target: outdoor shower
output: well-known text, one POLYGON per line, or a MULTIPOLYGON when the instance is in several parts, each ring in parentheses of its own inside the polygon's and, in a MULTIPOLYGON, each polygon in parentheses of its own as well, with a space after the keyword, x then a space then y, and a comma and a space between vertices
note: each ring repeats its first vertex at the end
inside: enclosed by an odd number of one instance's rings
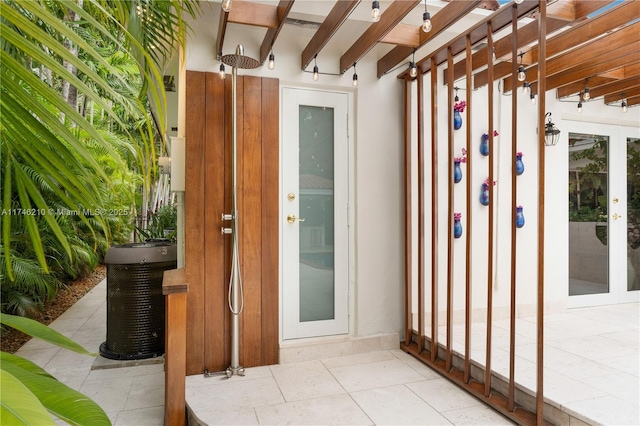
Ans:
POLYGON ((231 272, 229 282, 228 303, 232 315, 231 334, 231 363, 225 372, 228 378, 235 374, 244 376, 244 368, 239 365, 239 315, 243 310, 244 299, 240 267, 238 235, 239 231, 238 220, 239 215, 237 207, 237 103, 236 95, 237 89, 237 69, 253 69, 260 66, 259 61, 244 55, 244 49, 242 45, 238 45, 235 54, 225 55, 220 59, 223 63, 232 67, 232 210, 230 214, 222 213, 222 221, 231 221, 231 228, 221 227, 222 234, 231 234, 232 244, 232 255, 231 272))

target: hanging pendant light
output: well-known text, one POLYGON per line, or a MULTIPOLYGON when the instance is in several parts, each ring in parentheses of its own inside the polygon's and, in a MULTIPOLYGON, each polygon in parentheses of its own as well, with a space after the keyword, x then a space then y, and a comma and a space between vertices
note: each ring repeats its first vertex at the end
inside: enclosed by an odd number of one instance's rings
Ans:
POLYGON ((581 99, 578 103, 577 108, 577 110, 578 114, 582 113, 583 106, 582 101, 581 99))
POLYGON ((313 80, 316 81, 318 80, 319 76, 319 70, 317 64, 316 57, 317 59, 317 53, 314 57, 314 61, 313 76, 313 80))
POLYGON ((621 104, 622 112, 625 113, 629 110, 628 109, 627 102, 624 100, 622 100, 621 104))
POLYGON ((357 87, 358 85, 358 77, 356 69, 356 64, 355 62, 353 66, 354 70, 354 71, 352 79, 352 83, 353 87, 357 87))
POLYGON ((530 90, 530 84, 526 81, 524 81, 522 87, 522 93, 525 94, 529 94, 530 90))
POLYGON ((220 79, 225 79, 226 74, 225 72, 225 68, 224 64, 220 64, 219 71, 219 75, 220 79))
POLYGON ((583 99, 586 101, 587 101, 591 98, 589 86, 588 88, 588 78, 585 83, 585 87, 583 95, 583 99))
POLYGON ((536 97, 535 93, 531 92, 530 95, 530 100, 531 104, 535 105, 536 103, 536 97))
POLYGON ((518 56, 520 57, 520 63, 518 69, 517 77, 518 81, 522 82, 526 80, 526 74, 525 69, 522 63, 522 60, 524 53, 521 52, 518 56))
POLYGON ((414 78, 417 77, 418 73, 417 66, 415 62, 415 53, 416 49, 414 49, 413 52, 412 57, 412 61, 410 61, 409 66, 410 68, 409 73, 410 77, 414 78))
POLYGON ((381 16, 380 11, 379 1, 378 0, 374 0, 373 2, 372 0, 372 9, 371 16, 372 22, 379 22, 381 16))
POLYGON ((275 67, 275 56, 273 53, 273 51, 272 50, 268 58, 268 68, 269 70, 273 70, 275 67))
POLYGON ((549 146, 553 146, 557 144, 559 140, 560 131, 551 120, 551 112, 545 114, 545 117, 548 117, 548 121, 545 125, 545 145, 549 146))
POLYGON ((432 29, 432 24, 430 14, 427 9, 427 5, 426 0, 424 0, 425 5, 425 9, 423 14, 423 18, 422 31, 426 33, 430 32, 432 29))

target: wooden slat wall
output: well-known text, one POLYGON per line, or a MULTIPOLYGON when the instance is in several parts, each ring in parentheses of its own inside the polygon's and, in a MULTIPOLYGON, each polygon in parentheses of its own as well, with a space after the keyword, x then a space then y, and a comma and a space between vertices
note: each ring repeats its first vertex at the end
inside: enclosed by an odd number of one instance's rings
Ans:
MULTIPOLYGON (((185 241, 185 267, 190 288, 187 312, 187 375, 198 374, 206 369, 213 372, 225 370, 230 361, 230 331, 231 316, 227 303, 231 255, 230 235, 221 235, 220 228, 231 224, 220 221, 221 213, 231 213, 232 168, 231 164, 232 138, 232 110, 231 79, 220 80, 217 74, 188 71, 187 76, 186 182, 185 207, 186 236, 185 241)), ((278 108, 272 107, 279 104, 279 80, 237 76, 237 103, 238 195, 240 260, 244 291, 244 309, 240 316, 240 364, 245 367, 278 363, 279 342, 278 325, 278 269, 279 119, 278 108)))

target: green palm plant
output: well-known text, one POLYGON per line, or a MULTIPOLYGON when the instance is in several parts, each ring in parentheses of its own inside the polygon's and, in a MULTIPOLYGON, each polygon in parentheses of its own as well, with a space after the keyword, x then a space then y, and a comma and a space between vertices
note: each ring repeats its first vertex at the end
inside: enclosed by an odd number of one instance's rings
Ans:
POLYGON ((44 274, 50 272, 52 258, 86 258, 87 247, 74 242, 65 219, 49 213, 60 207, 75 212, 71 229, 81 229, 93 244, 93 251, 100 245, 106 248, 115 227, 120 236, 127 231, 108 217, 86 214, 87 208, 105 207, 114 184, 106 168, 128 170, 132 167, 140 173, 143 187, 148 191, 155 173, 156 145, 163 146, 165 98, 161 66, 186 39, 185 15, 194 17, 199 11, 199 2, 191 0, 148 1, 74 0, 37 0, 31 1, 1 0, 0 5, 0 81, 0 106, 2 113, 0 124, 1 196, 2 288, 17 280, 15 267, 23 255, 33 256, 44 274), (66 85, 74 89, 80 102, 78 106, 61 96, 62 88, 66 85), (89 104, 106 119, 100 123, 87 114, 89 104), (28 236, 28 244, 16 237, 18 228, 28 236), (116 162, 116 167, 98 159, 105 156, 116 162), (148 112, 150 104, 156 112, 155 118, 148 112), (139 73, 132 77, 132 63, 139 73))

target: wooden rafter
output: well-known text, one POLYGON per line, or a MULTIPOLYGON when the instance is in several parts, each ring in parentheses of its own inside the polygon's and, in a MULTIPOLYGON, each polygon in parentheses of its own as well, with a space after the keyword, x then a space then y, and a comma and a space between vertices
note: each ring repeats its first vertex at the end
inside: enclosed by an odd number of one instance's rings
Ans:
MULTIPOLYGON (((547 63, 547 78, 556 74, 564 72, 567 69, 580 64, 587 66, 592 62, 611 57, 613 53, 611 47, 616 46, 616 52, 629 52, 635 50, 640 51, 640 21, 621 29, 611 33, 573 49, 546 61, 547 63)), ((534 68, 527 69, 527 81, 534 82, 538 80, 537 76, 534 68)), ((504 81, 505 87, 510 87, 513 76, 509 76, 504 81)), ((547 46, 549 55, 553 51, 548 47, 554 45, 550 40, 547 46)))
POLYGON ((420 0, 396 0, 383 12, 379 22, 372 24, 350 48, 344 53, 340 59, 340 73, 342 74, 367 53, 397 25, 416 5, 420 3, 420 0))
POLYGON ((412 48, 416 48, 420 46, 421 29, 420 27, 404 24, 399 24, 389 32, 384 38, 380 40, 380 43, 395 44, 393 45, 404 46, 412 48))
MULTIPOLYGON (((518 18, 522 18, 537 8, 539 3, 534 0, 524 0, 522 3, 505 5, 488 17, 478 23, 467 32, 470 38, 471 44, 474 45, 482 40, 486 37, 488 23, 491 22, 494 31, 498 31, 511 24, 512 14, 512 7, 516 7, 518 18)), ((443 47, 434 51, 435 52, 420 60, 417 65, 421 72, 425 73, 429 71, 431 58, 434 58, 437 65, 440 65, 446 61, 446 52, 443 54, 443 47)), ((454 41, 450 43, 454 56, 462 52, 466 47, 466 36, 460 35, 454 41)), ((406 71, 400 74, 399 78, 403 78, 406 71)))
POLYGON ((379 78, 392 69, 412 53, 414 48, 420 47, 453 25, 475 8, 482 0, 475 0, 471 1, 463 0, 456 0, 447 5, 432 17, 432 30, 428 33, 421 32, 421 26, 413 27, 419 38, 418 46, 398 45, 377 62, 377 76, 379 78))
POLYGON ((221 9, 216 42, 216 52, 217 60, 220 60, 222 56, 223 45, 226 32, 226 28, 228 20, 229 13, 226 12, 221 9))
POLYGON ((355 7, 359 4, 360 0, 338 0, 303 51, 301 57, 301 67, 304 71, 311 61, 322 49, 344 22, 355 7))
MULTIPOLYGON (((585 86, 585 80, 580 81, 563 86, 557 89, 557 98, 562 98, 573 95, 577 94, 583 90, 585 86)), ((617 80, 609 78, 597 76, 589 78, 589 83, 590 87, 594 87, 610 83, 617 80)))
MULTIPOLYGON (((640 75, 636 75, 627 79, 611 81, 607 83, 595 86, 594 85, 592 80, 589 80, 588 86, 589 84, 591 98, 593 99, 615 93, 625 92, 640 87, 640 75)), ((563 87, 558 89, 558 98, 563 98, 577 93, 584 88, 586 84, 584 82, 580 89, 576 91, 572 87, 571 91, 563 87)))
POLYGON ((229 15, 229 22, 247 25, 271 28, 276 28, 278 25, 278 7, 270 5, 241 0, 234 0, 229 15))
MULTIPOLYGON (((629 22, 629 16, 638 16, 640 13, 640 2, 636 1, 625 2, 597 16, 576 25, 549 40, 547 44, 547 59, 583 43, 596 42, 596 38, 629 22)), ((476 75, 475 88, 487 83, 486 73, 480 73, 476 75)), ((538 57, 538 49, 536 45, 530 51, 530 60, 533 64, 537 63, 538 57)), ((510 88, 510 76, 505 81, 505 88, 510 88)), ((501 78, 509 74, 507 73, 495 76, 501 78)), ((533 81, 528 75, 529 81, 533 81)))
POLYGON ((281 0, 277 7, 277 27, 268 29, 260 48, 260 62, 263 63, 267 58, 277 38, 294 3, 294 0, 281 0))
POLYGON ((604 104, 609 104, 627 98, 632 98, 640 96, 640 86, 635 88, 629 89, 626 91, 621 91, 605 95, 604 100, 604 104))

